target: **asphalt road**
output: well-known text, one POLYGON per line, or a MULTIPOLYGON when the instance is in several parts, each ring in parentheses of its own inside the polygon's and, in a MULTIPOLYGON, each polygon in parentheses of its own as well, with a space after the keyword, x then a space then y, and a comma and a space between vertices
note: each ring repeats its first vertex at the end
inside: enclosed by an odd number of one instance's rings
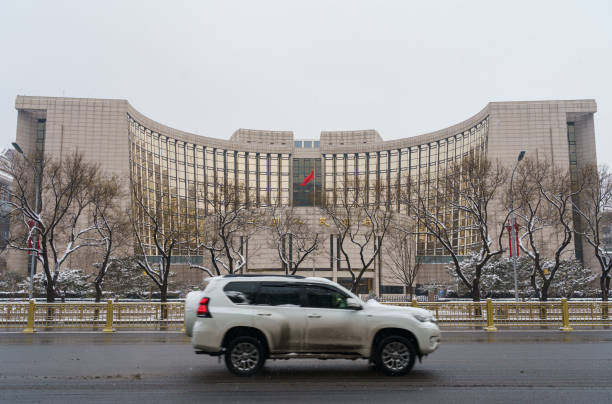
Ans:
POLYGON ((457 403, 582 403, 612 403, 612 330, 578 331, 568 334, 552 331, 503 331, 493 334, 476 331, 444 332, 442 348, 419 363, 409 375, 401 377, 386 377, 367 365, 366 361, 312 360, 268 361, 263 373, 249 378, 238 378, 229 373, 216 358, 194 354, 186 337, 176 333, 118 333, 111 335, 96 333, 39 333, 32 335, 16 333, 0 333, 0 402, 5 403, 166 403, 172 402, 305 403, 375 402, 380 403, 420 402, 457 403))

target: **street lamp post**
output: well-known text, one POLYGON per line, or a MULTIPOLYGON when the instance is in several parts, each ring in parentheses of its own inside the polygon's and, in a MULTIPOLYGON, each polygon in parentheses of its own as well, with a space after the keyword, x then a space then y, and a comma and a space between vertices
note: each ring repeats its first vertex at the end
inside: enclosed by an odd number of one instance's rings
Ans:
MULTIPOLYGON (((39 177, 37 168, 34 164, 34 175, 35 197, 34 211, 37 215, 39 213, 38 208, 39 204, 40 194, 39 177)), ((36 256, 32 252, 31 257, 29 272, 30 277, 29 294, 29 299, 33 299, 33 277, 35 273, 36 263, 36 256)), ((37 223, 34 223, 31 232, 31 240, 32 246, 37 246, 36 231, 37 227, 37 223)), ((24 152, 19 145, 15 142, 13 142, 12 145, 15 150, 19 153, 25 156, 24 152)))
MULTIPOLYGON (((515 225, 515 219, 513 209, 513 189, 512 185, 513 181, 513 177, 520 161, 523 159, 526 152, 524 151, 520 151, 514 168, 512 172, 510 183, 510 210, 511 212, 510 225, 514 232, 515 233, 509 232, 510 243, 510 254, 512 257, 512 239, 516 239, 517 249, 518 253, 518 226, 515 225)), ((513 271, 514 279, 515 301, 517 302, 519 301, 518 292, 517 267, 517 254, 515 254, 513 258, 513 271)))

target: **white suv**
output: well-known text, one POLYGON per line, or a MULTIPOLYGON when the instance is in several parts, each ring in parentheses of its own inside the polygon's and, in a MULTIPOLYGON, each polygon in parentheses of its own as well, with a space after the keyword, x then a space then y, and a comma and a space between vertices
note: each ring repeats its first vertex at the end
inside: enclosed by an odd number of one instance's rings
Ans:
POLYGON ((267 359, 310 358, 329 359, 335 358, 356 359, 368 359, 388 375, 400 375, 409 372, 416 359, 433 352, 440 344, 440 331, 431 312, 423 309, 382 305, 372 300, 364 303, 356 296, 338 284, 323 278, 308 278, 297 276, 228 276, 208 278, 205 290, 188 293, 185 303, 185 330, 198 354, 224 355, 228 369, 238 375, 251 375, 258 371, 267 359))

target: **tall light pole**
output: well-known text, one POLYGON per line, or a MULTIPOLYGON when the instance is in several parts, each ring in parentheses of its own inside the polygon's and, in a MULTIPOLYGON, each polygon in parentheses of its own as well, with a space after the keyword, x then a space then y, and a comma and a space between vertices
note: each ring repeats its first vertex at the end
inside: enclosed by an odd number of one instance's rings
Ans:
MULTIPOLYGON (((517 244, 517 251, 518 249, 518 226, 514 226, 515 221, 513 207, 513 189, 512 185, 513 181, 513 177, 520 161, 524 158, 526 152, 523 149, 519 154, 514 168, 512 172, 510 183, 510 203, 511 219, 510 226, 514 230, 509 233, 510 241, 510 255, 512 255, 512 240, 515 239, 517 244)), ((519 301, 518 292, 517 267, 517 254, 515 254, 513 258, 514 285, 515 295, 515 301, 518 302, 519 301)))
MULTIPOLYGON (((35 164, 34 167, 34 175, 35 197, 34 210, 36 214, 40 213, 38 209, 40 197, 40 191, 38 170, 35 164)), ((29 299, 33 299, 33 277, 35 272, 36 264, 36 255, 32 252, 31 257, 29 272, 30 276, 29 295, 29 299)), ((32 246, 37 246, 36 231, 37 227, 37 223, 34 223, 31 232, 31 240, 32 246)), ((13 142, 12 145, 15 150, 26 158, 24 153, 20 146, 15 142, 13 142)))

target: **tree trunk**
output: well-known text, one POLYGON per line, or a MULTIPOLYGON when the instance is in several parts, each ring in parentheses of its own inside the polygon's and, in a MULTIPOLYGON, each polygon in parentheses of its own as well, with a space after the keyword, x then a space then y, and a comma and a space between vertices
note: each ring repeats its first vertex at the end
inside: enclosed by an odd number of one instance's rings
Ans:
POLYGON ((480 300, 480 289, 479 284, 480 278, 476 278, 472 280, 472 287, 471 292, 472 298, 474 303, 479 303, 473 305, 474 313, 474 317, 481 317, 482 315, 482 311, 479 304, 480 300))
POLYGON ((162 303, 165 303, 167 300, 167 284, 162 284, 160 287, 160 299, 162 303))
POLYGON ((355 294, 358 294, 358 289, 360 281, 360 278, 353 276, 352 281, 352 285, 350 291, 355 294))
POLYGON ((536 299, 540 299, 540 292, 537 286, 536 280, 536 276, 535 271, 530 277, 530 283, 534 291, 536 299))
POLYGON ((53 288, 53 283, 47 279, 46 288, 46 298, 48 303, 52 303, 55 302, 56 294, 54 286, 53 288))
MULTIPOLYGON (((546 302, 548 298, 548 290, 550 285, 550 281, 545 280, 542 285, 541 291, 536 289, 539 299, 539 301, 544 302, 546 302)), ((539 313, 540 319, 545 320, 547 317, 547 309, 545 305, 540 305, 539 313)))
MULTIPOLYGON (((102 294, 102 289, 99 281, 97 279, 94 281, 94 285, 96 290, 95 302, 100 304, 101 300, 102 294)), ((98 321, 99 315, 99 309, 96 305, 96 307, 94 310, 94 319, 98 321)))
POLYGON ((609 288, 610 284, 610 279, 605 272, 602 272, 602 274, 600 277, 600 287, 602 294, 602 301, 606 302, 607 301, 608 301, 609 288))
POLYGON ((600 278, 600 284, 602 295, 602 319, 609 319, 608 306, 607 304, 608 300, 608 296, 610 284, 610 279, 604 271, 600 278))
POLYGON ((286 253, 286 247, 285 236, 282 236, 281 249, 281 254, 283 258, 281 261, 282 268, 285 273, 286 276, 289 275, 289 270, 286 262, 287 258, 286 253))
POLYGON ((476 278, 472 280, 472 288, 471 292, 472 298, 474 302, 479 302, 480 300, 480 292, 479 283, 480 279, 476 278))
POLYGON ((542 285, 542 288, 540 292, 540 301, 544 301, 543 302, 547 301, 548 297, 548 290, 551 283, 549 282, 551 281, 544 281, 542 285))
POLYGON ((102 289, 101 285, 106 274, 106 270, 109 263, 111 249, 112 247, 112 237, 110 242, 107 246, 107 249, 104 258, 97 276, 94 281, 96 292, 95 302, 100 302, 102 297, 102 289))
POLYGON ((101 281, 96 280, 94 283, 94 284, 96 291, 95 302, 98 303, 101 301, 102 296, 102 292, 101 281))
MULTIPOLYGON (((163 284, 162 284, 160 288, 161 306, 161 320, 167 320, 168 316, 168 310, 166 302, 167 302, 167 282, 163 284)), ((162 324, 162 328, 165 328, 165 324, 163 322, 162 324)))

